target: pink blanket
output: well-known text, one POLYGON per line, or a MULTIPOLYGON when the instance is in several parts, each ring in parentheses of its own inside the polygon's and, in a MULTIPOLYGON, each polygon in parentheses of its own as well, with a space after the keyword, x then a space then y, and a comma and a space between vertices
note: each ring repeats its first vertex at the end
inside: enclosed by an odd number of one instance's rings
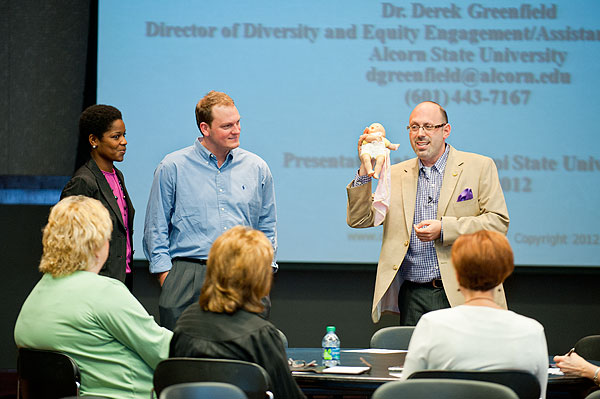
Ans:
POLYGON ((377 226, 381 224, 385 218, 389 206, 391 191, 391 171, 390 152, 387 148, 386 151, 385 160, 380 175, 374 195, 374 201, 373 205, 375 209, 374 225, 377 226))

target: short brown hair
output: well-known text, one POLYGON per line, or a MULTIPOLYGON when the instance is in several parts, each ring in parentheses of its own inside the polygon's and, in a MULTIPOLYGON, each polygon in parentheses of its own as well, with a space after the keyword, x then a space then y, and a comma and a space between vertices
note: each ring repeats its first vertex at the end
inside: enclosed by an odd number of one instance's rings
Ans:
POLYGON ((243 226, 236 226, 217 238, 209 251, 205 281, 201 291, 199 302, 201 307, 205 310, 218 313, 232 313, 241 308, 252 313, 260 313, 264 308, 261 299, 269 293, 272 281, 272 271, 273 249, 269 240, 262 232, 243 226))
POLYGON ((198 128, 200 129, 200 125, 202 122, 206 123, 210 126, 213 120, 212 109, 216 106, 235 106, 234 101, 225 93, 212 90, 203 97, 197 104, 195 110, 196 119, 198 128))
POLYGON ((57 203, 52 209, 49 216, 48 222, 43 231, 43 253, 39 268, 41 272, 50 274, 55 277, 68 275, 79 270, 87 270, 93 263, 96 254, 110 237, 112 230, 112 223, 107 209, 96 199, 79 195, 65 198, 57 203))
POLYGON ((453 264, 456 271, 459 284, 465 288, 478 291, 488 291, 502 283, 514 270, 514 256, 510 245, 507 239, 503 234, 493 231, 482 230, 475 233, 462 235, 453 243, 451 254, 453 264))

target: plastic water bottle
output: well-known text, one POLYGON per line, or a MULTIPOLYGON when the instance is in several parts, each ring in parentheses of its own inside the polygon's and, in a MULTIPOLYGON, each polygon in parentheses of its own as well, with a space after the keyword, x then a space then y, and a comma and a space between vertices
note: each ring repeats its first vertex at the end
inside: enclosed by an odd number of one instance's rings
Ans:
POLYGON ((323 338, 322 342, 323 356, 323 366, 328 367, 336 366, 340 364, 340 340, 335 333, 335 326, 327 326, 327 332, 323 338))

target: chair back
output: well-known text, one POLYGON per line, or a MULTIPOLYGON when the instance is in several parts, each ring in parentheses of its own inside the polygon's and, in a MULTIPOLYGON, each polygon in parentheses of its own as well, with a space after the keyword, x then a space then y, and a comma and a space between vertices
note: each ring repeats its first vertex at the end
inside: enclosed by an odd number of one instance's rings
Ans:
POLYGON ((194 358, 172 358, 161 361, 156 367, 153 378, 154 390, 159 396, 165 388, 172 385, 191 382, 219 382, 232 384, 240 388, 249 399, 263 399, 267 396, 272 395, 270 391, 271 387, 270 378, 264 368, 257 364, 245 361, 224 359, 194 358))
POLYGON ((17 393, 17 399, 57 399, 69 396, 78 396, 80 383, 80 372, 78 367, 74 360, 64 353, 53 351, 24 348, 19 348, 18 352, 17 371, 18 376, 17 393))
POLYGON ((284 348, 288 348, 289 347, 288 340, 286 336, 281 330, 277 329, 279 336, 283 344, 284 348))
POLYGON ((197 382, 191 383, 175 384, 165 388, 160 395, 160 399, 247 399, 247 397, 241 389, 234 385, 226 383, 214 382, 197 382))
POLYGON ((576 353, 587 360, 591 360, 600 361, 600 335, 592 335, 581 338, 576 344, 574 348, 576 353))
POLYGON ((412 380, 388 382, 377 388, 372 396, 372 399, 396 399, 400 398, 423 399, 439 398, 450 399, 518 399, 517 394, 509 388, 499 384, 488 382, 468 380, 436 379, 424 379, 420 380, 412 380))
MULTIPOLYGON (((104 396, 89 395, 85 395, 84 398, 87 399, 112 399, 104 396)), ((80 399, 84 397, 80 396, 70 396, 68 397, 64 397, 60 399, 80 399)))
POLYGON ((407 350, 412 335, 415 327, 413 326, 395 326, 391 327, 385 327, 375 332, 371 338, 370 344, 370 348, 385 349, 390 349, 407 350))
POLYGON ((585 399, 600 399, 600 390, 596 390, 585 397, 585 399))
POLYGON ((443 378, 448 379, 473 380, 480 381, 491 382, 503 385, 513 390, 517 395, 519 399, 539 399, 541 392, 540 384, 536 376, 528 372, 520 370, 505 370, 475 371, 471 370, 467 371, 461 370, 424 370, 413 373, 407 379, 422 379, 426 378, 437 379, 443 378))

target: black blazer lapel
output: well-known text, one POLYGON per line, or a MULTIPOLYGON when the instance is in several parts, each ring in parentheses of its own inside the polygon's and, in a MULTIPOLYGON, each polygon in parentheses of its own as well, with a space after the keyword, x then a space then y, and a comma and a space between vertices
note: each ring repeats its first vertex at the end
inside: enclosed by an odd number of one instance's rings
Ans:
POLYGON ((91 171, 94 175, 101 193, 112 211, 117 217, 116 218, 119 224, 123 231, 125 231, 125 227, 121 213, 117 201, 113 192, 104 175, 97 165, 93 159, 90 159, 87 164, 86 164, 91 171))

